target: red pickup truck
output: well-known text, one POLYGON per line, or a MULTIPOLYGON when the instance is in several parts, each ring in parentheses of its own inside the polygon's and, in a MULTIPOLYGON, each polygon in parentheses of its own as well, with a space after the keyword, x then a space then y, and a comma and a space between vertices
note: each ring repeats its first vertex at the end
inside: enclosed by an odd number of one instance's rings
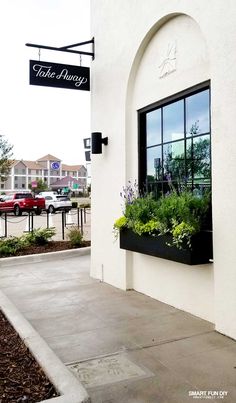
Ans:
POLYGON ((29 212, 30 211, 35 211, 35 215, 40 215, 43 209, 45 209, 45 199, 43 198, 37 199, 39 198, 34 198, 34 196, 30 193, 25 193, 21 192, 23 193, 15 193, 7 195, 1 195, 0 198, 0 214, 4 212, 13 212, 17 216, 21 216, 23 211, 29 212))

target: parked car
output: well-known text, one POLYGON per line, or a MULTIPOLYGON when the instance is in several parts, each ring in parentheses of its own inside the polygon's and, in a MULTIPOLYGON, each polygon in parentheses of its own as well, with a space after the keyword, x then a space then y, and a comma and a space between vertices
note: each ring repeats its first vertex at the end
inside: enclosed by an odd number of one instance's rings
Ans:
POLYGON ((49 213, 53 213, 60 210, 65 211, 67 212, 71 210, 72 206, 72 202, 70 200, 68 196, 62 195, 58 195, 57 193, 53 192, 40 192, 38 196, 36 197, 41 198, 43 197, 45 200, 45 208, 49 213))
POLYGON ((35 211, 35 215, 40 215, 43 209, 45 209, 45 199, 43 198, 39 198, 41 199, 36 198, 30 193, 26 193, 20 192, 22 193, 15 193, 7 195, 1 195, 0 200, 0 214, 3 212, 13 212, 17 216, 21 216, 24 211, 28 212, 31 211, 35 211))

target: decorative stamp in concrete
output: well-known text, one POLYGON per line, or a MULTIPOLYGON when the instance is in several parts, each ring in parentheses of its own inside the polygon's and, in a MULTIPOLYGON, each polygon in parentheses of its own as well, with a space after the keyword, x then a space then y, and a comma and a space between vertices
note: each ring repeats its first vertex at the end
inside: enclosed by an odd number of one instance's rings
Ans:
POLYGON ((142 378, 152 375, 150 371, 146 370, 146 371, 128 359, 126 355, 122 354, 113 355, 104 357, 81 362, 77 362, 73 363, 67 365, 71 371, 72 371, 85 387, 89 388, 101 385, 127 380, 142 378))

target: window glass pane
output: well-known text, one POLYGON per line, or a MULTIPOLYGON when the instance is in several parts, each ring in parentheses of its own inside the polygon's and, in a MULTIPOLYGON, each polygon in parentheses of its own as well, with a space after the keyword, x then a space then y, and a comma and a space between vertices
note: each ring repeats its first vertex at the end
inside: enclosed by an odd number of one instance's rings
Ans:
POLYGON ((176 102, 169 105, 163 108, 163 142, 173 141, 176 140, 180 139, 184 137, 184 104, 183 100, 176 102))
POLYGON ((150 148, 147 149, 147 177, 148 181, 156 180, 160 180, 161 178, 161 148, 159 145, 158 147, 154 147, 150 148))
POLYGON ((193 146, 194 168, 194 179, 199 179, 203 178, 206 179, 206 178, 210 179, 211 175, 210 162, 210 137, 208 134, 207 136, 203 136, 193 139, 193 146))
POLYGON ((163 149, 164 167, 164 179, 170 181, 174 181, 178 183, 182 183, 185 179, 185 170, 184 147, 184 141, 180 141, 170 144, 164 145, 163 149))
POLYGON ((197 137, 192 140, 188 140, 187 143, 186 155, 187 159, 187 170, 188 174, 187 175, 189 179, 193 180, 195 184, 200 183, 198 184, 205 183, 209 183, 211 176, 210 152, 210 135, 203 136, 197 137))
POLYGON ((146 114, 146 122, 147 140, 147 146, 155 145, 161 143, 161 108, 146 114))
POLYGON ((146 124, 146 142, 146 166, 145 179, 143 176, 143 184, 146 179, 147 189, 155 193, 170 191, 170 187, 180 190, 187 187, 193 191, 202 192, 206 187, 210 189, 211 183, 210 138, 210 119, 209 90, 204 90, 193 95, 187 96, 179 101, 170 104, 149 112, 145 114, 146 124))
POLYGON ((204 133, 208 133, 210 131, 209 118, 209 90, 206 90, 186 98, 186 125, 187 135, 192 135, 204 133))
MULTIPOLYGON (((157 181, 153 182, 147 182, 146 187, 146 192, 148 193, 152 193, 153 197, 157 199, 160 198, 163 193, 163 188, 164 190, 165 186, 163 186, 163 182, 161 181, 157 181)), ((169 191, 169 187, 168 190, 166 191, 169 191)))

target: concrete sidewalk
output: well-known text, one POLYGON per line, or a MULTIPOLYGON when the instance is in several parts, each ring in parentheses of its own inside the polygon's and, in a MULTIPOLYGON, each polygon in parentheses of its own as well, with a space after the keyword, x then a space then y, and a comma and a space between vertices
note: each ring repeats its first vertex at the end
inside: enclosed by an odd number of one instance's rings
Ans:
POLYGON ((0 288, 11 300, 24 315, 62 361, 66 364, 72 363, 71 368, 87 389, 93 403, 177 403, 192 402, 196 399, 236 403, 236 342, 215 332, 212 324, 133 291, 125 292, 90 278, 89 273, 90 256, 71 257, 69 255, 49 261, 32 262, 0 267, 0 288))

